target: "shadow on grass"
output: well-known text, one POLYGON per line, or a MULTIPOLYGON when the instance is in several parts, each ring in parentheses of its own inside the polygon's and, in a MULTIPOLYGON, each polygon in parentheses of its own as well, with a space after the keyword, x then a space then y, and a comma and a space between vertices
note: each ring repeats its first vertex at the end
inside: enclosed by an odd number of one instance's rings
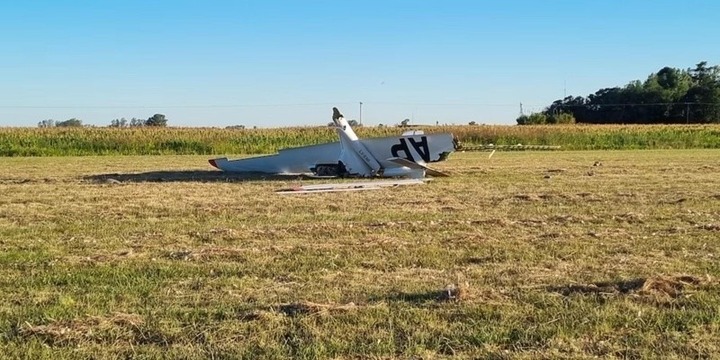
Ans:
POLYGON ((394 292, 387 295, 370 299, 371 302, 383 301, 394 302, 402 302, 417 305, 424 305, 432 303, 444 302, 452 299, 455 296, 447 290, 437 290, 433 291, 413 292, 394 292))
POLYGON ((548 291, 560 293, 566 296, 573 294, 610 293, 627 293, 641 289, 644 286, 646 279, 642 278, 636 278, 636 279, 612 281, 600 282, 589 284, 572 284, 557 286, 552 286, 548 287, 548 291))
POLYGON ((118 173, 89 175, 83 177, 83 180, 100 183, 131 183, 154 182, 232 182, 255 181, 286 181, 310 179, 309 177, 302 175, 276 175, 264 173, 229 173, 221 171, 211 170, 187 170, 185 171, 155 171, 139 173, 126 173, 122 174, 118 173))
POLYGON ((681 295, 685 287, 690 286, 696 286, 704 283, 700 278, 687 275, 681 275, 679 276, 661 276, 646 278, 600 282, 589 284, 572 284, 560 286, 554 286, 548 287, 548 291, 560 293, 566 296, 573 294, 609 294, 652 293, 668 295, 672 297, 676 297, 681 295))

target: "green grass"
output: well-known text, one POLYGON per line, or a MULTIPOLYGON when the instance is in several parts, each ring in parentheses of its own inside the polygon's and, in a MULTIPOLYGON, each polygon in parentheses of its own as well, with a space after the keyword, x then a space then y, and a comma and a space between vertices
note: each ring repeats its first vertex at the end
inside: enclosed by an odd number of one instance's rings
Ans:
MULTIPOLYGON (((263 154, 272 153, 283 148, 337 141, 337 136, 332 129, 325 127, 256 129, 239 130, 204 128, 42 128, 0 128, 0 156, 74 156, 97 155, 158 155, 263 154)), ((559 145, 565 150, 622 149, 667 149, 720 148, 720 125, 628 125, 599 125, 595 126, 579 125, 553 126, 448 126, 426 127, 425 132, 452 132, 465 145, 499 144, 504 145, 526 144, 539 145, 559 145)), ((369 127, 356 129, 360 137, 396 136, 402 133, 402 129, 391 127, 378 128, 369 127)))
POLYGON ((720 243, 720 152, 716 150, 528 152, 494 154, 458 153, 436 167, 454 174, 422 186, 363 192, 281 196, 273 193, 300 180, 239 180, 210 171, 205 156, 133 156, 6 158, 0 164, 0 354, 7 358, 160 358, 355 358, 359 357, 486 358, 713 358, 720 353, 720 243), (102 181, 109 176, 121 180, 120 185, 102 181))

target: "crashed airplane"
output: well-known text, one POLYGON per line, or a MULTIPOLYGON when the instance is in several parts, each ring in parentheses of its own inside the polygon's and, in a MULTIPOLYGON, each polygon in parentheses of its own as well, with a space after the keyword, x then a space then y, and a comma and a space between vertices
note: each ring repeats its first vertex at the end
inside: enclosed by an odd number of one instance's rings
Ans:
POLYGON ((436 177, 448 175, 432 168, 426 164, 445 160, 449 154, 457 149, 457 142, 451 133, 425 134, 421 131, 409 131, 397 137, 359 139, 349 124, 337 108, 333 108, 333 121, 335 130, 339 137, 339 142, 307 146, 280 150, 278 154, 233 160, 219 158, 208 160, 211 165, 226 172, 243 173, 262 173, 282 175, 295 175, 300 174, 319 177, 360 177, 364 178, 379 177, 401 177, 415 179, 420 179, 428 175, 436 177))

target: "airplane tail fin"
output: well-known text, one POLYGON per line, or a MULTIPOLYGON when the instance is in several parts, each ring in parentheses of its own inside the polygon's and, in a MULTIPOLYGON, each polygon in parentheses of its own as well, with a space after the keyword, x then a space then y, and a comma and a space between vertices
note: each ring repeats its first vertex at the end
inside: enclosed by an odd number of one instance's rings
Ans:
POLYGON ((337 124, 337 120, 344 117, 339 111, 336 107, 333 107, 333 114, 332 118, 335 123, 337 124))
POLYGON ((348 121, 344 118, 343 114, 335 107, 333 107, 333 112, 332 119, 336 129, 339 134, 343 133, 347 136, 349 140, 353 141, 358 140, 358 138, 348 121))
POLYGON ((335 129, 339 137, 341 145, 341 149, 340 160, 350 174, 356 174, 364 176, 373 176, 379 172, 382 168, 381 164, 376 160, 372 154, 359 139, 347 121, 337 108, 334 107, 332 119, 336 126, 335 129))
POLYGON ((409 160, 404 158, 395 157, 387 159, 387 160, 403 166, 407 167, 411 169, 420 169, 424 170, 426 174, 435 177, 449 177, 449 174, 433 169, 423 164, 415 162, 409 160))

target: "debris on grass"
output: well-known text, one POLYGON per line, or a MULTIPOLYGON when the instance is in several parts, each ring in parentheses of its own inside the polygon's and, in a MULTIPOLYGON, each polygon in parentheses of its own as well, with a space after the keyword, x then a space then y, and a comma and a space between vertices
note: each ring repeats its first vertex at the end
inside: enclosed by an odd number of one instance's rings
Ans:
POLYGON ((469 285, 466 281, 465 283, 454 284, 450 284, 446 286, 439 300, 444 301, 458 301, 467 300, 470 296, 470 290, 469 285))
POLYGON ((714 231, 720 231, 720 224, 706 224, 698 226, 700 229, 714 231))
POLYGON ((475 298, 475 294, 471 289, 467 282, 459 282, 457 283, 450 284, 439 290, 435 290, 415 292, 395 292, 381 299, 383 301, 389 301, 393 302, 397 301, 419 305, 447 302, 456 302, 469 300, 475 298))

